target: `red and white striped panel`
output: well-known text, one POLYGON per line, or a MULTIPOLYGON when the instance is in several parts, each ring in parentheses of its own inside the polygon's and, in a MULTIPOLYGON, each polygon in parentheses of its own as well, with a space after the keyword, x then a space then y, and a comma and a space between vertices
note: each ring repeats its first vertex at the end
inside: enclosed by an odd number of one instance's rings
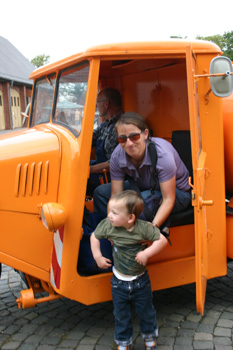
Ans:
POLYGON ((63 243, 64 227, 64 226, 58 230, 54 233, 53 245, 53 249, 51 267, 50 281, 52 285, 56 288, 60 288, 61 267, 62 259, 63 243))

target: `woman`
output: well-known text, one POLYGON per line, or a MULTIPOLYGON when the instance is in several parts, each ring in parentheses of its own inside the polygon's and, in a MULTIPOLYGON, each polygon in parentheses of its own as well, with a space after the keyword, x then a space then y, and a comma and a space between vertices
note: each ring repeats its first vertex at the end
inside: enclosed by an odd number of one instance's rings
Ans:
MULTIPOLYGON (((134 183, 138 186, 142 196, 151 213, 153 225, 162 228, 169 225, 168 220, 170 213, 180 212, 190 206, 191 202, 191 198, 190 187, 188 182, 189 172, 180 158, 177 152, 171 144, 165 140, 160 138, 149 137, 149 129, 145 122, 144 118, 134 112, 129 112, 122 115, 115 126, 117 132, 119 144, 112 154, 110 164, 111 184, 104 185, 97 188, 94 194, 95 211, 105 215, 108 201, 111 196, 125 189, 132 188, 127 180, 127 176, 134 179, 134 183), (156 184, 155 193, 151 195, 151 179, 153 170, 151 158, 148 146, 151 140, 154 144, 157 152, 156 175, 156 184)), ((145 215, 140 218, 146 219, 145 215)))

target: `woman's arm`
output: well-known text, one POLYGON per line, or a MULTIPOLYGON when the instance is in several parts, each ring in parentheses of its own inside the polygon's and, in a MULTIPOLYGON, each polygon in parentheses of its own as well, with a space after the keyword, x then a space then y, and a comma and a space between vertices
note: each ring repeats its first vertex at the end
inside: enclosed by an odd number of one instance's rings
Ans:
POLYGON ((122 191, 123 191, 124 185, 124 180, 111 180, 111 196, 112 196, 122 191))
POLYGON ((106 269, 112 266, 111 260, 104 257, 102 255, 100 248, 100 241, 95 237, 94 232, 93 232, 90 238, 91 248, 93 256, 99 268, 106 269))
POLYGON ((162 195, 162 202, 153 220, 157 227, 160 227, 168 217, 170 214, 173 208, 175 203, 176 191, 176 182, 175 175, 173 178, 160 184, 160 187, 162 195))

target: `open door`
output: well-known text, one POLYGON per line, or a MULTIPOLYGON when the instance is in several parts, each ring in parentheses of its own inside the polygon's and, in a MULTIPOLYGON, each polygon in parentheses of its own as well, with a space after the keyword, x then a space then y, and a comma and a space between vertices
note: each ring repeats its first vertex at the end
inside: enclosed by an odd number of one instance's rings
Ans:
POLYGON ((195 226, 195 265, 196 287, 196 304, 197 310, 203 316, 206 291, 208 264, 207 233, 206 210, 206 205, 212 205, 214 202, 204 200, 205 196, 205 192, 206 170, 205 166, 206 160, 206 153, 202 150, 200 119, 199 118, 198 103, 197 84, 194 79, 195 71, 195 59, 190 46, 187 46, 186 51, 186 58, 187 80, 188 88, 189 110, 190 124, 191 140, 193 167, 193 178, 194 184, 192 192, 192 203, 194 206, 194 212, 195 218, 194 222, 195 226))

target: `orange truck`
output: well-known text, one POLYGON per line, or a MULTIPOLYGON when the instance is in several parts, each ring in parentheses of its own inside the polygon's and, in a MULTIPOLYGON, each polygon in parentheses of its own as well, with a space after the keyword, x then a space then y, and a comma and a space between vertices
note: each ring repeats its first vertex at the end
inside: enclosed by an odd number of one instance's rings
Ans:
POLYGON ((109 85, 119 90, 123 98, 124 111, 135 111, 144 116, 154 135, 172 142, 190 170, 190 182, 192 189, 192 205, 188 210, 173 218, 170 236, 171 242, 161 253, 150 260, 148 267, 153 291, 192 283, 196 284, 196 310, 203 315, 207 280, 227 274, 227 258, 233 258, 233 221, 231 199, 233 192, 233 126, 232 63, 228 58, 221 56, 221 50, 213 42, 172 40, 157 42, 128 43, 99 46, 38 69, 29 76, 34 82, 27 128, 0 136, 0 177, 1 191, 0 214, 1 227, 0 244, 0 262, 18 270, 28 284, 28 289, 22 290, 17 300, 19 307, 27 308, 46 301, 64 297, 89 305, 111 300, 110 278, 111 272, 92 275, 82 275, 77 268, 83 234, 83 218, 85 205, 90 204, 86 199, 86 187, 90 170, 89 165, 92 152, 92 135, 98 121, 96 114, 96 101, 98 90, 109 85))

